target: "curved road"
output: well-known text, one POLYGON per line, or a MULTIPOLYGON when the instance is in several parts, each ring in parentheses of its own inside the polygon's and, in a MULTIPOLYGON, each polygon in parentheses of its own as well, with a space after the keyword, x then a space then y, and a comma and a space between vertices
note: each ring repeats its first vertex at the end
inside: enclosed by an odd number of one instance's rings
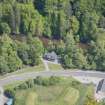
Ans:
POLYGON ((82 70, 74 71, 68 71, 64 70, 66 71, 48 71, 34 72, 26 73, 18 75, 9 76, 3 79, 0 79, 0 86, 4 86, 17 81, 20 81, 32 78, 32 79, 37 77, 38 76, 48 77, 51 76, 62 76, 67 77, 71 76, 71 77, 75 76, 79 76, 94 77, 101 78, 105 78, 105 72, 97 72, 93 71, 95 72, 89 71, 80 71, 82 70))

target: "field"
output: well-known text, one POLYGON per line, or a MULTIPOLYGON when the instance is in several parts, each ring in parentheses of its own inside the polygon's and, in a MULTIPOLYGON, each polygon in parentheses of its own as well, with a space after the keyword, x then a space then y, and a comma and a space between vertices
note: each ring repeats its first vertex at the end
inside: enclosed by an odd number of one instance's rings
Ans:
POLYGON ((0 79, 2 79, 8 76, 17 75, 25 73, 32 72, 44 71, 45 69, 45 67, 43 63, 39 64, 41 65, 33 66, 34 67, 29 66, 26 66, 23 68, 17 71, 3 75, 0 75, 0 79))
MULTIPOLYGON (((74 80, 72 79, 64 79, 62 83, 57 85, 51 86, 45 86, 35 85, 34 88, 29 89, 25 90, 17 90, 15 93, 15 104, 13 105, 77 105, 77 103, 83 103, 86 97, 87 92, 88 88, 87 87, 89 86, 85 86, 81 84, 77 85, 79 86, 73 85, 72 87, 71 82, 74 80)), ((93 89, 90 86, 89 90, 93 89)))
POLYGON ((58 64, 48 63, 49 69, 55 71, 59 70, 63 70, 65 69, 61 66, 63 65, 58 64))
POLYGON ((74 105, 76 102, 79 96, 79 91, 75 89, 68 87, 62 87, 58 86, 50 87, 43 87, 39 86, 34 90, 30 90, 24 91, 26 90, 18 91, 16 94, 17 99, 16 100, 15 105, 60 105, 58 104, 63 105, 74 105))

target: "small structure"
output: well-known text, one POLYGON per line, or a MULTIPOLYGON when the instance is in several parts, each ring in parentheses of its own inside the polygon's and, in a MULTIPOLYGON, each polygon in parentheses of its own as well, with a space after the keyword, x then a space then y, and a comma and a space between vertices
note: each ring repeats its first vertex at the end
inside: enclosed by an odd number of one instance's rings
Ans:
POLYGON ((53 51, 54 52, 46 53, 45 52, 44 59, 55 62, 58 62, 58 58, 57 54, 53 51))
POLYGON ((13 99, 11 98, 9 99, 8 99, 7 103, 4 105, 13 105, 13 99))
POLYGON ((103 79, 100 81, 99 82, 96 89, 95 97, 97 101, 99 101, 105 99, 105 79, 103 79))
POLYGON ((0 105, 3 105, 7 102, 8 98, 4 96, 4 91, 2 87, 0 87, 0 105))
POLYGON ((105 93, 105 79, 101 79, 103 80, 99 81, 99 83, 97 87, 96 93, 100 93, 99 92, 105 93))
POLYGON ((13 100, 14 102, 13 97, 13 96, 11 92, 7 90, 7 91, 4 92, 4 96, 7 97, 8 100, 6 101, 4 105, 13 105, 13 100))

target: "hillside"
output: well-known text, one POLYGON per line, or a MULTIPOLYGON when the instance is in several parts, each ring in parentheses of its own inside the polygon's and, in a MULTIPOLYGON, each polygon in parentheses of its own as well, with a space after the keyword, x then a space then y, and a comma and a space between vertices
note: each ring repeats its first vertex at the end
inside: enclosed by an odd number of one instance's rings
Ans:
POLYGON ((64 68, 81 69, 87 70, 88 69, 105 71, 105 1, 103 0, 1 0, 0 3, 0 74, 10 73, 18 70, 23 68, 25 66, 35 66, 40 64, 40 57, 44 55, 45 52, 54 51, 59 55, 61 59, 62 65, 64 68))

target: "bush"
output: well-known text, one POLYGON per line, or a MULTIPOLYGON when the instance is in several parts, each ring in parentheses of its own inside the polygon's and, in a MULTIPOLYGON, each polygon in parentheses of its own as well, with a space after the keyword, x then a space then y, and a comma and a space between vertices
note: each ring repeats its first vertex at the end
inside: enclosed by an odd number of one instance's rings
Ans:
POLYGON ((60 82, 61 78, 60 80, 60 77, 56 77, 52 76, 52 78, 51 76, 49 80, 50 84, 51 85, 55 85, 60 82))
POLYGON ((32 88, 36 85, 47 86, 55 85, 59 83, 60 83, 61 78, 52 76, 53 77, 47 78, 43 78, 39 76, 34 79, 31 79, 25 82, 14 88, 15 92, 17 90, 25 89, 32 88))

